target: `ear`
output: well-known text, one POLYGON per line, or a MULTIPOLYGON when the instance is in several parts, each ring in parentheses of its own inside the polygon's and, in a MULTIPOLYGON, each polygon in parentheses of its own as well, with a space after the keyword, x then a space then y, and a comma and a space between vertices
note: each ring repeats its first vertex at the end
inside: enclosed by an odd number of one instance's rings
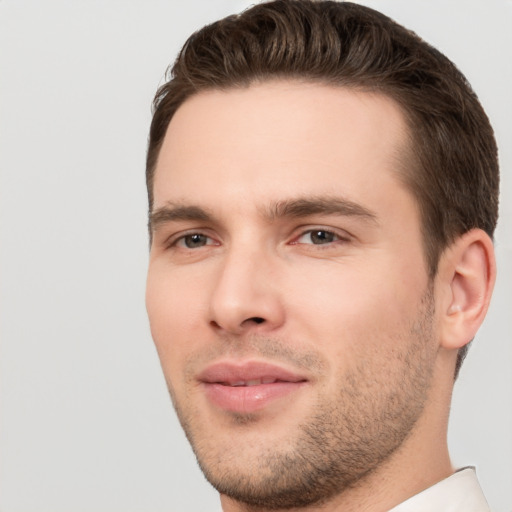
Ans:
POLYGON ((447 349, 459 349, 471 341, 482 323, 487 312, 495 282, 496 274, 496 268, 493 243, 488 235, 482 229, 474 229, 459 237, 442 255, 440 259, 438 275, 441 297, 440 325, 441 329, 441 346, 447 349))

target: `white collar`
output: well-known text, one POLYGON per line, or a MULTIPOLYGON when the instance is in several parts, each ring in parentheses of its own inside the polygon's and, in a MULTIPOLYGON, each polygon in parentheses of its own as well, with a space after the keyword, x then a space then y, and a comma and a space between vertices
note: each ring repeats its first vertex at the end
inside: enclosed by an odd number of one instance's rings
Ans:
POLYGON ((468 467, 460 470, 429 488, 412 497, 390 510, 389 512, 491 512, 478 482, 474 468, 468 467))

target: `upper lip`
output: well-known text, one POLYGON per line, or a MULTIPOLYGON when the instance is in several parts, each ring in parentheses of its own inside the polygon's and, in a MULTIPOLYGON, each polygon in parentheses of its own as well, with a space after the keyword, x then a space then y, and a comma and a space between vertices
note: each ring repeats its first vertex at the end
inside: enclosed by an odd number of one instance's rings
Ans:
POLYGON ((218 383, 233 386, 263 384, 279 381, 284 382, 303 382, 308 380, 305 376, 272 363, 253 361, 246 362, 224 361, 214 363, 209 365, 199 373, 198 380, 202 382, 211 384, 218 383))

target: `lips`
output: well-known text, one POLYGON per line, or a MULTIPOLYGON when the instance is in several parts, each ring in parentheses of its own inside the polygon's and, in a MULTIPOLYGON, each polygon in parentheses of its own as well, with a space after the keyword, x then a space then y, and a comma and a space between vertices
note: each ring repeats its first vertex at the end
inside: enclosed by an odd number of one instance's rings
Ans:
POLYGON ((305 376, 286 369, 280 366, 267 363, 255 362, 236 363, 232 362, 218 362, 207 367, 199 374, 198 379, 201 383, 207 398, 214 406, 227 411, 247 414, 261 410, 276 402, 280 402, 291 394, 300 390, 307 381, 305 376))

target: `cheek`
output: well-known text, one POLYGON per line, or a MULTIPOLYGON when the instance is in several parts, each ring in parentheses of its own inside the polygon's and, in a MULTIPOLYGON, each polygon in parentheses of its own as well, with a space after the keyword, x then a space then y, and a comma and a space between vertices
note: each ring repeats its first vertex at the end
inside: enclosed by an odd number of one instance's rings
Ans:
POLYGON ((205 299, 201 296, 199 284, 165 270, 161 272, 157 265, 149 268, 146 291, 146 305, 152 336, 163 367, 166 374, 179 366, 194 344, 201 340, 200 327, 205 314, 203 304, 205 299))
POLYGON ((418 271, 406 278, 402 271, 395 271, 387 265, 386 271, 375 268, 371 271, 353 266, 334 265, 305 279, 306 272, 301 272, 301 278, 295 280, 294 289, 289 296, 294 297, 295 321, 299 323, 298 329, 314 342, 317 348, 323 351, 339 365, 348 367, 356 363, 354 359, 364 357, 384 357, 387 351, 407 342, 407 334, 416 316, 427 282, 418 271))

